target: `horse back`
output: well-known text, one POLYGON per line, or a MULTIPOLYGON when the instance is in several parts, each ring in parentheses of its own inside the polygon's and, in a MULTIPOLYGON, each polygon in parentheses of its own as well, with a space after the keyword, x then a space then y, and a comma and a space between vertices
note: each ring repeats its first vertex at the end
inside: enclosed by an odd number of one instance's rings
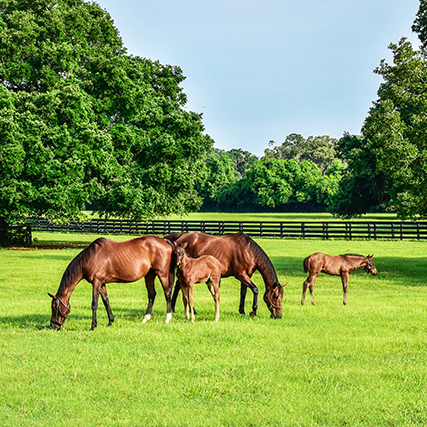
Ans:
POLYGON ((155 236, 145 236, 125 241, 115 241, 108 239, 102 239, 96 252, 86 264, 85 269, 85 277, 91 282, 95 276, 103 280, 123 282, 135 281, 146 275, 151 268, 158 274, 169 274, 171 266, 172 248, 165 240, 155 236))
POLYGON ((203 255, 196 258, 186 258, 185 262, 180 267, 177 272, 177 276, 182 279, 186 283, 196 283, 207 282, 210 277, 215 283, 219 283, 221 278, 222 266, 219 260, 217 260, 213 255, 203 255))
POLYGON ((332 275, 340 275, 344 272, 351 272, 354 268, 354 264, 351 259, 351 256, 344 255, 332 256, 319 252, 318 252, 311 255, 305 259, 303 264, 305 273, 315 274, 319 274, 321 272, 332 275))

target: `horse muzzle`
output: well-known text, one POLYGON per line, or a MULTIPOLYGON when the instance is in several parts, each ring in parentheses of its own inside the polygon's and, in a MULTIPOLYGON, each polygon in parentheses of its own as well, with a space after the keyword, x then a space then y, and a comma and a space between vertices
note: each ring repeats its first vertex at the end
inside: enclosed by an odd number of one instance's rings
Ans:
POLYGON ((50 324, 51 328, 56 330, 60 330, 63 324, 62 324, 57 321, 51 320, 50 324))
POLYGON ((280 312, 275 311, 271 311, 271 313, 270 317, 273 319, 281 319, 282 317, 282 313, 280 312))

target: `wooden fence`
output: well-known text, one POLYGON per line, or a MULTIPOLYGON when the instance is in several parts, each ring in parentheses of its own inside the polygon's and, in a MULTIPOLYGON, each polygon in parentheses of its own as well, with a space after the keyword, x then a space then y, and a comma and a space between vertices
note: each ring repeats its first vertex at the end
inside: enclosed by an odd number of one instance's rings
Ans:
POLYGON ((302 222, 288 221, 284 222, 226 221, 178 221, 160 220, 141 222, 126 220, 108 220, 102 219, 83 222, 71 222, 61 225, 52 223, 43 219, 31 220, 31 226, 34 231, 67 232, 102 234, 117 234, 140 235, 153 234, 162 236, 174 233, 201 232, 220 236, 238 232, 243 232, 253 237, 307 238, 368 239, 413 239, 420 240, 427 239, 427 222, 391 222, 381 221, 377 222, 365 221, 346 222, 340 221, 324 222, 318 221, 302 222))

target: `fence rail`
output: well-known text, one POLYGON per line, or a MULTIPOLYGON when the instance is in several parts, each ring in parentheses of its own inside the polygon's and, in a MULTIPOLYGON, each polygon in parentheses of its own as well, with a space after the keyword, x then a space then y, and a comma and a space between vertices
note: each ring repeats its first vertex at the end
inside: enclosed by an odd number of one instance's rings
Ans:
POLYGON ((277 222, 269 221, 263 222, 247 221, 243 222, 233 221, 188 221, 158 220, 143 222, 115 219, 101 219, 82 222, 71 222, 59 225, 43 219, 31 220, 32 231, 71 232, 101 234, 118 234, 141 235, 149 234, 166 235, 174 233, 201 232, 220 236, 238 232, 243 232, 253 237, 309 238, 368 239, 411 239, 422 240, 427 239, 427 222, 389 222, 385 221, 373 222, 369 221, 345 222, 341 221, 323 222, 319 221, 303 222, 288 221, 284 222, 277 222))

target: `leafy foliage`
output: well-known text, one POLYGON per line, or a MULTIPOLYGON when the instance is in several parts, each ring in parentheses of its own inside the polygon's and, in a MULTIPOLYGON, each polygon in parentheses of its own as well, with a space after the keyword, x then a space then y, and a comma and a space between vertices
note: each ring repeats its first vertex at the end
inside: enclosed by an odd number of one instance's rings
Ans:
POLYGON ((288 135, 283 143, 279 146, 274 147, 274 141, 270 141, 270 148, 265 149, 265 157, 270 158, 283 159, 288 160, 295 159, 299 162, 304 160, 308 160, 315 163, 324 174, 328 166, 332 163, 335 158, 335 152, 334 145, 336 141, 335 139, 328 136, 311 136, 306 139, 301 135, 293 133, 288 135))
POLYGON ((427 63, 425 55, 420 51, 414 50, 410 42, 403 38, 398 44, 391 44, 390 48, 393 53, 393 65, 389 65, 383 60, 375 72, 383 76, 384 80, 378 91, 379 98, 371 109, 364 125, 363 132, 369 148, 376 155, 376 173, 384 175, 385 185, 385 190, 390 196, 390 206, 402 218, 414 218, 427 216, 427 147, 425 137, 425 131, 427 127, 427 63))
POLYGON ((185 111, 186 97, 179 84, 185 79, 180 68, 128 55, 110 16, 95 3, 78 0, 48 0, 20 1, 2 0, 0 6, 0 54, 2 58, 0 69, 0 215, 10 223, 25 216, 40 215, 61 220, 76 217, 89 201, 98 200, 97 209, 101 214, 140 218, 169 213, 184 213, 200 206, 201 200, 193 186, 202 178, 205 154, 213 143, 204 133, 201 115, 185 111))
POLYGON ((329 202, 330 210, 338 216, 345 218, 350 218, 355 216, 359 216, 367 212, 385 209, 388 201, 388 197, 384 190, 384 178, 382 173, 376 173, 376 157, 374 152, 368 148, 367 140, 360 136, 345 134, 336 145, 337 154, 345 163, 347 167, 341 171, 342 177, 339 182, 336 192, 329 202))

